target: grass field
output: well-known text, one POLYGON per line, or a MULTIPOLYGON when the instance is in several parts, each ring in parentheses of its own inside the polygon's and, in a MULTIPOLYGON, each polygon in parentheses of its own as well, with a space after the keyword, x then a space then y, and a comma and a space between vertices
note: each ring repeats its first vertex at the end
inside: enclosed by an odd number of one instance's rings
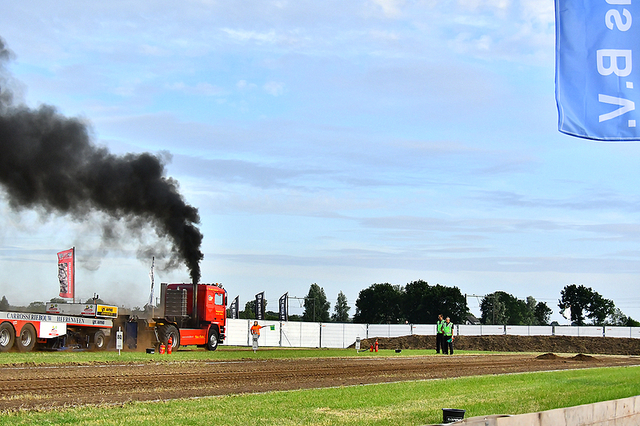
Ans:
MULTIPOLYGON (((154 425, 165 424, 188 425, 275 425, 279 426, 300 425, 421 425, 442 422, 442 407, 465 408, 467 417, 488 414, 508 413, 513 414, 545 410, 626 397, 640 394, 640 367, 596 368, 585 370, 472 377, 297 391, 277 392, 146 403, 134 402, 116 406, 71 408, 53 411, 5 413, 0 416, 0 425, 61 424, 84 425, 154 425)), ((172 361, 186 361, 204 357, 208 359, 232 359, 256 357, 347 356, 355 351, 333 350, 261 350, 255 355, 251 350, 226 349, 213 353, 202 351, 182 351, 172 355, 172 361)), ((123 353, 120 357, 114 353, 49 354, 34 353, 26 355, 39 358, 37 363, 70 362, 66 355, 80 355, 79 362, 128 361, 137 362, 150 357, 145 354, 123 353)), ((16 363, 23 354, 1 354, 15 359, 10 363, 16 363)))

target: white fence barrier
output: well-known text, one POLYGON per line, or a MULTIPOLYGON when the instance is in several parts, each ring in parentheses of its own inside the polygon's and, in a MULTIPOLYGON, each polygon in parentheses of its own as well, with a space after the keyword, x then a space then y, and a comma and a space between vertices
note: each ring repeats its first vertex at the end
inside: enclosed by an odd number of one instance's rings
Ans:
POLYGON ((412 334, 419 335, 435 335, 436 333, 436 326, 435 324, 431 324, 425 325, 418 324, 412 326, 412 334))
POLYGON ((456 335, 473 336, 496 335, 501 335, 505 334, 504 326, 498 325, 460 325, 456 327, 458 328, 456 335))
POLYGON ((581 327, 567 326, 559 326, 555 328, 555 335, 562 336, 568 336, 591 337, 600 337, 604 336, 603 327, 591 327, 585 326, 581 327))
POLYGON ((553 335, 553 326, 511 326, 507 325, 506 328, 505 334, 509 335, 530 336, 549 336, 553 335))
POLYGON ((410 324, 370 324, 368 327, 368 337, 398 337, 410 335, 412 329, 410 324))
POLYGON ((319 347, 320 339, 320 323, 290 322, 283 322, 284 325, 282 329, 283 331, 281 341, 281 346, 286 347, 319 347))
MULTIPOLYGON (((354 344, 357 338, 364 339, 379 337, 384 338, 418 335, 435 335, 436 329, 435 324, 371 324, 331 323, 258 321, 259 325, 263 326, 259 342, 260 346, 278 347, 339 348, 346 348, 354 344)), ((512 335, 523 336, 563 336, 596 337, 640 338, 640 327, 550 326, 475 325, 455 325, 455 335, 466 336, 512 335)), ((251 346, 250 328, 255 320, 237 319, 227 319, 227 336, 223 345, 238 346, 251 346)))

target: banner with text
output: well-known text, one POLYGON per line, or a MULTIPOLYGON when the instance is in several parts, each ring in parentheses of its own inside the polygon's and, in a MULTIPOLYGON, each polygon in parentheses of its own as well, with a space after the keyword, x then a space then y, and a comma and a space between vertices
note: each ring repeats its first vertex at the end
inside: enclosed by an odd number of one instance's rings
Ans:
POLYGON ((556 100, 559 114, 558 123, 559 131, 573 136, 606 141, 640 140, 640 127, 636 125, 637 114, 635 101, 640 100, 640 81, 635 81, 635 70, 640 70, 640 64, 635 65, 636 59, 640 54, 640 27, 640 21, 634 25, 633 18, 640 18, 640 1, 622 0, 556 0, 556 100))
POLYGON ((288 292, 279 298, 279 320, 282 321, 288 321, 288 292))
POLYGON ((262 292, 255 295, 255 315, 256 319, 260 320, 264 320, 265 313, 264 292, 262 292))
POLYGON ((239 319, 239 296, 236 296, 230 306, 230 318, 233 319, 239 319))
POLYGON ((74 288, 75 282, 74 278, 75 274, 74 267, 74 248, 57 253, 58 261, 58 276, 60 287, 60 297, 67 298, 74 298, 74 288))

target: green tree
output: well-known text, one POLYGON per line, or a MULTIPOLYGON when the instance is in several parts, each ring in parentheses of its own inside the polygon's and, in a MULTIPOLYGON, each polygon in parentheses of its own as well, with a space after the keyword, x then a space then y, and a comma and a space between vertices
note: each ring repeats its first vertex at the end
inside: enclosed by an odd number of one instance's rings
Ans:
POLYGON ((525 300, 521 300, 510 294, 502 291, 497 291, 483 297, 480 307, 481 311, 481 321, 483 324, 538 325, 547 325, 552 311, 545 303, 536 301, 532 296, 528 296, 525 300))
POLYGON ((589 311, 587 317, 591 319, 594 325, 603 325, 608 317, 614 314, 615 308, 614 302, 601 296, 598 292, 593 291, 591 302, 589 305, 589 311))
POLYGON ((336 304, 334 308, 334 312, 331 317, 331 320, 335 322, 348 322, 349 318, 349 313, 350 308, 347 303, 347 298, 341 290, 337 297, 336 304))
POLYGON ((434 323, 440 313, 445 317, 450 317, 453 323, 461 323, 465 320, 468 310, 465 296, 460 291, 457 287, 448 287, 438 284, 431 286, 425 281, 419 280, 408 283, 403 289, 402 301, 402 310, 404 318, 411 323, 423 324, 434 323))
POLYGON ((354 316, 354 322, 359 323, 382 324, 387 323, 394 324, 404 321, 401 312, 401 307, 403 291, 400 286, 387 283, 381 284, 376 283, 371 285, 369 288, 361 290, 355 303, 356 307, 356 312, 354 316))
POLYGON ((534 316, 536 323, 533 325, 548 325, 550 317, 553 312, 548 306, 545 302, 539 302, 535 305, 534 312, 534 316))
POLYGON ((265 318, 263 319, 270 321, 278 321, 279 319, 279 312, 269 311, 265 311, 265 318))
MULTIPOLYGON (((246 302, 244 310, 239 312, 239 318, 242 319, 255 319, 255 300, 256 299, 246 302)), ((266 308, 266 302, 268 301, 264 300, 265 306, 265 310, 266 308)))
POLYGON ((27 308, 27 312, 31 312, 42 313, 46 312, 46 304, 43 302, 38 301, 34 301, 29 304, 27 308))
POLYGON ((625 324, 624 325, 628 327, 640 327, 640 322, 635 320, 630 317, 627 317, 627 320, 625 324))
POLYGON ((304 311, 302 317, 303 321, 312 322, 328 322, 330 318, 329 309, 330 311, 330 304, 327 300, 324 289, 315 283, 312 283, 310 287, 309 291, 304 301, 304 311))
POLYGON ((613 313, 609 316, 605 322, 606 325, 621 326, 632 327, 636 327, 640 326, 639 322, 627 316, 618 308, 614 308, 613 313))
POLYGON ((494 292, 483 297, 480 304, 481 317, 480 320, 482 324, 504 324, 506 321, 506 316, 505 305, 501 297, 504 292, 494 292))
POLYGON ((570 306, 571 314, 571 322, 580 326, 585 325, 585 318, 591 319, 593 325, 603 325, 608 317, 612 316, 615 312, 615 307, 614 302, 608 299, 604 298, 598 293, 582 285, 571 284, 564 287, 561 293, 561 298, 557 306, 563 311, 570 306))
POLYGON ((3 295, 2 299, 0 301, 0 311, 6 311, 10 309, 10 305, 6 297, 6 296, 3 295))
POLYGON ((512 305, 517 304, 517 298, 503 291, 497 291, 483 297, 480 304, 481 316, 481 320, 482 324, 517 324, 513 318, 513 314, 517 308, 512 305))

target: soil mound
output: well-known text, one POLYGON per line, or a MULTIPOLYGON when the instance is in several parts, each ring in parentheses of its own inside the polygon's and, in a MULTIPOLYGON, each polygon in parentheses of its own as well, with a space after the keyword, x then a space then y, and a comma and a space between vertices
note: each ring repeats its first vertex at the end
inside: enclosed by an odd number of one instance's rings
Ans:
MULTIPOLYGON (((454 349, 463 350, 512 352, 533 352, 556 353, 591 354, 632 355, 640 355, 640 339, 603 337, 555 336, 527 336, 505 335, 494 335, 490 336, 456 336, 454 343, 454 349)), ((435 335, 424 336, 420 335, 413 335, 391 338, 378 338, 379 349, 432 349, 436 349, 435 335)), ((361 349, 367 350, 375 341, 375 337, 361 341, 361 349)))
POLYGON ((547 354, 543 354, 536 357, 536 359, 547 360, 552 359, 556 359, 560 358, 556 355, 552 353, 545 353, 547 354))
POLYGON ((571 360, 588 362, 596 361, 597 360, 593 357, 588 355, 582 354, 578 354, 571 358, 573 359, 571 360))

